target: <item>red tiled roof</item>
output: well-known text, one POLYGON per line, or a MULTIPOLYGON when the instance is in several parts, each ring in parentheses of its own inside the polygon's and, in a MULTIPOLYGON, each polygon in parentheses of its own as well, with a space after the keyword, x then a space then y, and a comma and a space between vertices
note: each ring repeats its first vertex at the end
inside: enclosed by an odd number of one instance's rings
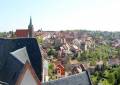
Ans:
POLYGON ((16 35, 16 37, 28 37, 29 30, 27 29, 20 29, 15 31, 17 32, 15 33, 16 35))
POLYGON ((59 70, 61 75, 65 75, 65 71, 64 67, 60 64, 58 64, 56 70, 57 68, 58 72, 59 70))
POLYGON ((57 67, 60 68, 64 69, 63 65, 59 64, 58 63, 57 67))

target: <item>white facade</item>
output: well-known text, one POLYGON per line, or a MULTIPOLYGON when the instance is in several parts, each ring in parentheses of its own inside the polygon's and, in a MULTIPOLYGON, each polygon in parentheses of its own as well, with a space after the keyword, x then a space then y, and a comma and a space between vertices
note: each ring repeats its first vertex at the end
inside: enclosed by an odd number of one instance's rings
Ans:
POLYGON ((26 71, 24 76, 22 80, 20 85, 38 85, 36 81, 31 73, 29 69, 26 70, 28 71, 26 71))

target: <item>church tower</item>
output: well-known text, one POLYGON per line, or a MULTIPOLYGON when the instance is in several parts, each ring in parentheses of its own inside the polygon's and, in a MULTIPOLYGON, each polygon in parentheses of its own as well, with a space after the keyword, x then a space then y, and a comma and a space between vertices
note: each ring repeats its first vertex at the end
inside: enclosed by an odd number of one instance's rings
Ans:
POLYGON ((34 29, 32 23, 32 18, 30 16, 30 22, 28 26, 28 31, 29 31, 28 35, 31 39, 33 36, 34 29))

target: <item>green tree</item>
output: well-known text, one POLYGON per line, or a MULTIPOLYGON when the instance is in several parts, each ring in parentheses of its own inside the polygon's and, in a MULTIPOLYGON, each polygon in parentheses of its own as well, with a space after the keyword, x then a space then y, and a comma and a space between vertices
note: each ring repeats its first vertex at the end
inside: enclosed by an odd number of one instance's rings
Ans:
POLYGON ((117 50, 117 56, 120 56, 120 48, 115 49, 117 50))
POLYGON ((83 52, 82 52, 80 56, 81 56, 80 59, 80 60, 85 61, 83 60, 87 60, 87 52, 85 51, 83 52))
POLYGON ((47 56, 53 55, 54 56, 56 52, 55 49, 51 48, 49 49, 47 54, 49 55, 47 56))
POLYGON ((55 74, 53 74, 54 70, 54 65, 51 63, 49 63, 48 68, 48 74, 51 80, 53 78, 51 77, 55 74))
POLYGON ((97 63, 93 60, 94 61, 90 61, 90 66, 95 66, 96 64, 97 63))
POLYGON ((113 73, 109 73, 108 76, 108 82, 112 84, 113 85, 114 85, 115 81, 115 77, 113 73))
POLYGON ((41 36, 37 36, 36 38, 38 43, 41 44, 43 43, 43 37, 41 36))

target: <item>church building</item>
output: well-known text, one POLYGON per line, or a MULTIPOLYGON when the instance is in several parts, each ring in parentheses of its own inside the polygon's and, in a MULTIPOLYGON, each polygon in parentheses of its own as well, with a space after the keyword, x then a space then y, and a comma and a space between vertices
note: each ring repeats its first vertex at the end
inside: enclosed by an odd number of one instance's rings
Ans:
POLYGON ((30 16, 30 22, 28 26, 28 29, 17 29, 15 33, 16 37, 19 38, 32 38, 33 36, 34 28, 32 22, 32 18, 30 16))

